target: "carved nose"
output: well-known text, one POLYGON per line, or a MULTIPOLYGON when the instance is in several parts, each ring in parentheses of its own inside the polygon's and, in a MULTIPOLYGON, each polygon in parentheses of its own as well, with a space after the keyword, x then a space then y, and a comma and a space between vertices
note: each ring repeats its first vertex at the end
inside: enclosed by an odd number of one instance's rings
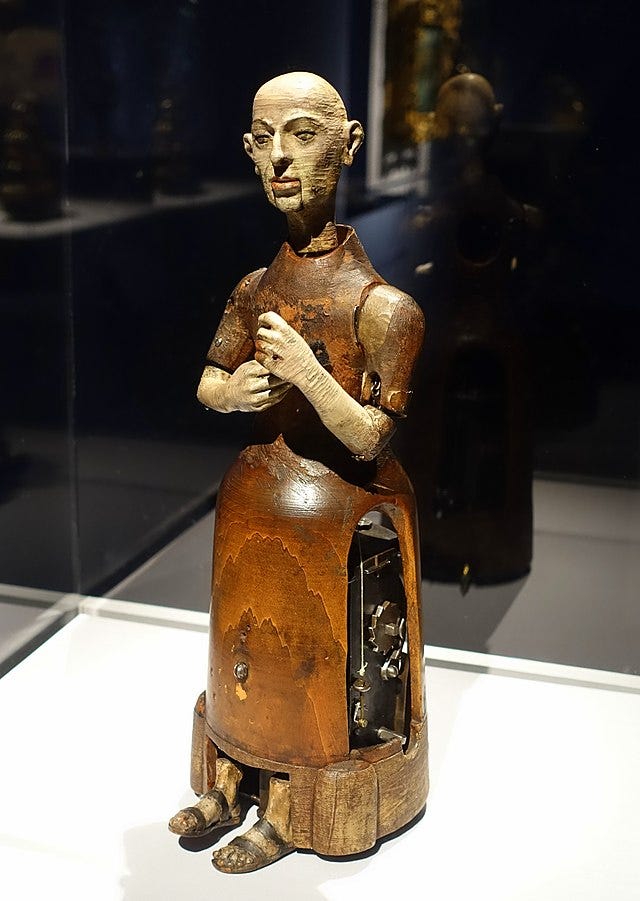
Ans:
POLYGON ((271 153, 271 160, 275 170, 276 167, 283 169, 287 167, 291 161, 290 157, 288 157, 284 150, 280 136, 276 133, 273 137, 271 153))

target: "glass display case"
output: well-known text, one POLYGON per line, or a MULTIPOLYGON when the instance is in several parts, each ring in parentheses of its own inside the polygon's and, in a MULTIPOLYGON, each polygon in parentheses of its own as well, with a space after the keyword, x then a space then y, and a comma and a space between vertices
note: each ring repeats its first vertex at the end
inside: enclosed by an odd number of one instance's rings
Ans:
POLYGON ((163 5, 114 3, 48 4, 15 0, 2 4, 2 166, 0 240, 5 375, 1 437, 0 581, 10 587, 111 596, 203 610, 207 608, 211 518, 219 479, 246 435, 245 417, 207 415, 193 397, 209 340, 235 279, 273 256, 283 225, 264 204, 240 142, 253 89, 277 70, 315 69, 335 83, 365 126, 367 154, 358 157, 341 197, 341 217, 355 226, 377 270, 420 302, 430 326, 410 419, 397 430, 396 445, 416 487, 421 513, 426 635, 433 644, 637 673, 638 416, 637 307, 630 292, 634 229, 628 198, 633 162, 620 125, 626 77, 614 47, 629 31, 603 5, 567 3, 530 13, 501 2, 392 0, 334 5, 274 24, 269 4, 253 3, 222 10, 189 0, 163 5), (490 96, 469 87, 476 75, 485 79, 490 96), (436 113, 438 91, 454 83, 436 113))

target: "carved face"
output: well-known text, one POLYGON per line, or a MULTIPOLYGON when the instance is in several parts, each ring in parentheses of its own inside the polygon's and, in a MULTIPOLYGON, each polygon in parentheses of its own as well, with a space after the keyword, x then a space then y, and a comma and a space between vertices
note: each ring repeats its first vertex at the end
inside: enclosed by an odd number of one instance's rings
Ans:
POLYGON ((269 202, 285 213, 310 211, 334 199, 342 165, 350 165, 362 139, 362 128, 358 122, 348 122, 342 101, 333 88, 323 80, 307 73, 291 73, 272 80, 259 90, 254 101, 252 131, 244 136, 245 149, 253 161, 269 202))

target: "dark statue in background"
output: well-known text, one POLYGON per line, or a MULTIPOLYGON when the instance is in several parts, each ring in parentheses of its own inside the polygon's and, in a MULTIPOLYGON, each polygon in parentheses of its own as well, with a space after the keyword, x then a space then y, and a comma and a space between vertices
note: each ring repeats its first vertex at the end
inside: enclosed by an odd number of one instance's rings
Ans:
POLYGON ((487 171, 485 157, 502 112, 488 81, 478 74, 466 73, 450 78, 440 89, 431 125, 431 186, 427 204, 414 216, 415 242, 422 255, 416 266, 416 294, 424 295, 430 330, 429 352, 422 358, 416 382, 416 410, 403 436, 420 511, 423 573, 429 580, 459 583, 464 594, 471 584, 495 584, 520 578, 529 572, 532 548, 532 455, 530 377, 527 351, 519 330, 514 304, 527 238, 538 212, 509 197, 497 177, 487 171))

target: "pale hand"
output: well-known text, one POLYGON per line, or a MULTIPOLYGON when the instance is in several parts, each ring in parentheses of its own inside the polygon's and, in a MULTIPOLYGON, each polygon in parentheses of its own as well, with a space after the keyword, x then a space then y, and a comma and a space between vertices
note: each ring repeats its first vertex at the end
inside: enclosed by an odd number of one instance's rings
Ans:
POLYGON ((289 389, 291 385, 272 373, 256 360, 250 360, 237 368, 225 383, 225 392, 228 405, 231 409, 244 412, 259 412, 267 409, 279 402, 289 389))
POLYGON ((305 380, 320 364, 303 337, 280 316, 272 311, 260 315, 258 319, 259 326, 256 337, 256 348, 255 359, 274 375, 287 382, 301 387, 305 380))

